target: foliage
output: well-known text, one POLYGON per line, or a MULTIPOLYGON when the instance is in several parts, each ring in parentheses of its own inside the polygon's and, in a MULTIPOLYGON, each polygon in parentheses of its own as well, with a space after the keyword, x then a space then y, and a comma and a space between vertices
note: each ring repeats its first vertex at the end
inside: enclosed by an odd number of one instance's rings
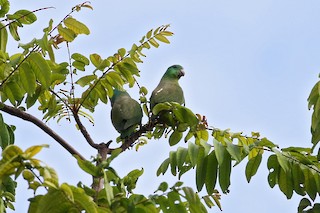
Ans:
POLYGON ((15 190, 18 183, 16 179, 21 176, 27 181, 29 188, 34 191, 34 197, 30 198, 29 212, 190 212, 195 213, 206 212, 215 205, 221 210, 220 193, 229 193, 231 170, 242 162, 246 162, 245 175, 249 183, 259 169, 263 155, 269 153, 267 164, 269 170, 268 181, 271 188, 277 185, 282 193, 289 199, 295 194, 303 197, 298 207, 298 212, 318 212, 320 204, 313 202, 320 193, 320 154, 314 155, 313 151, 320 141, 319 108, 319 81, 313 88, 309 97, 309 108, 313 109, 311 129, 313 146, 309 148, 301 147, 289 147, 281 149, 275 144, 255 131, 250 136, 210 127, 205 117, 194 113, 191 109, 174 102, 161 103, 150 109, 148 105, 147 88, 138 84, 137 80, 140 76, 139 64, 145 56, 144 51, 152 47, 158 48, 161 43, 170 43, 168 38, 174 34, 168 30, 169 24, 148 31, 137 44, 133 44, 130 49, 120 48, 111 56, 103 59, 97 52, 86 56, 78 52, 70 53, 69 44, 76 41, 78 36, 91 34, 89 28, 83 23, 71 15, 85 8, 93 9, 88 2, 77 5, 56 26, 52 19, 43 30, 43 36, 19 45, 21 52, 11 55, 6 50, 9 34, 16 42, 21 39, 18 32, 20 27, 34 23, 37 19, 35 12, 51 8, 44 8, 33 11, 21 10, 9 15, 9 1, 0 1, 0 73, 0 110, 35 124, 53 138, 75 157, 80 168, 94 178, 92 188, 80 182, 75 186, 65 183, 59 183, 58 177, 55 171, 34 157, 45 145, 35 145, 23 151, 14 143, 14 126, 6 124, 0 113, 0 145, 3 151, 0 163, 0 212, 6 212, 7 207, 14 210, 15 190), (119 140, 121 145, 117 148, 109 148, 111 141, 105 144, 96 144, 81 122, 81 116, 94 123, 92 114, 98 104, 108 104, 114 89, 122 89, 125 84, 131 89, 136 83, 139 87, 141 107, 149 121, 127 138, 119 140), (179 181, 170 188, 166 182, 161 183, 157 190, 148 197, 135 193, 136 183, 143 174, 143 169, 134 169, 123 177, 119 176, 116 169, 112 167, 112 161, 128 148, 136 144, 136 151, 151 139, 167 138, 170 147, 182 142, 187 143, 188 147, 180 147, 170 152, 168 158, 164 160, 157 170, 157 176, 169 172, 180 179, 185 173, 195 170, 196 191, 179 181), (36 106, 43 114, 43 120, 56 119, 58 123, 62 118, 74 121, 86 140, 99 153, 92 161, 86 159, 65 141, 59 137, 41 121, 29 114, 28 109, 36 106), (68 49, 68 58, 62 62, 56 62, 55 56, 63 44, 68 49))

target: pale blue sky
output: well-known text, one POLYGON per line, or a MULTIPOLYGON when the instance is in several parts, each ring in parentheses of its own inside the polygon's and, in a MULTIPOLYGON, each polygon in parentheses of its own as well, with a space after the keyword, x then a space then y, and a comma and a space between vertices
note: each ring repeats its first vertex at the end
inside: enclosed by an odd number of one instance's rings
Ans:
MULTIPOLYGON (((196 113, 205 114, 210 125, 223 129, 230 128, 232 132, 242 131, 246 134, 256 130, 281 147, 294 146, 310 146, 310 113, 307 108, 307 98, 312 87, 317 80, 320 66, 320 13, 320 2, 313 0, 305 1, 299 0, 265 0, 257 1, 251 0, 171 1, 167 0, 154 2, 143 0, 130 1, 122 0, 119 7, 119 1, 96 1, 92 0, 93 11, 85 10, 73 15, 91 29, 90 36, 82 36, 70 45, 72 51, 85 54, 98 53, 105 58, 122 47, 129 49, 133 42, 137 42, 150 29, 165 24, 171 24, 170 30, 175 33, 170 45, 161 45, 159 49, 145 51, 147 57, 139 67, 141 72, 140 84, 146 86, 150 92, 154 89, 167 67, 173 64, 180 64, 184 66, 186 74, 180 81, 185 93, 186 105, 196 113)), ((257 175, 253 177, 250 184, 246 183, 244 171, 245 161, 233 170, 229 195, 222 195, 221 203, 225 213, 238 212, 254 213, 285 212, 295 212, 301 197, 295 196, 289 202, 277 187, 271 189, 267 182, 266 154, 257 175)), ((38 157, 57 170, 61 181, 75 184, 79 181, 91 185, 91 178, 79 170, 74 159, 49 137, 30 124, 5 116, 6 122, 17 125, 16 144, 26 147, 37 144, 50 144, 50 148, 43 151, 38 157)), ((128 151, 116 160, 114 166, 123 175, 136 168, 144 168, 145 173, 138 183, 136 191, 148 195, 156 189, 159 183, 165 180, 174 183, 177 178, 167 175, 155 178, 156 170, 162 161, 168 157, 168 152, 178 147, 170 147, 165 138, 158 141, 151 141, 137 153, 133 150, 128 151)), ((35 37, 40 37, 43 28, 47 26, 50 17, 54 17, 56 24, 69 12, 70 8, 81 1, 43 1, 11 1, 12 12, 19 8, 31 10, 47 6, 53 6, 57 8, 38 12, 38 23, 33 27, 21 30, 22 44, 35 37)), ((114 140, 118 136, 109 119, 110 106, 99 106, 94 115, 96 124, 87 127, 96 142, 114 140)), ((74 125, 62 121, 58 126, 53 120, 48 124, 59 133, 83 154, 88 158, 95 153, 75 129, 74 125)), ((21 185, 18 189, 16 212, 26 212, 28 203, 26 199, 32 195, 31 191, 25 191, 26 185, 21 185)), ((194 186, 194 177, 192 173, 182 178, 186 185, 194 186)), ((16 52, 16 44, 10 46, 10 52, 16 52)), ((136 90, 129 91, 133 97, 138 97, 136 90)), ((67 52, 63 47, 59 53, 63 55, 67 52)), ((210 212, 219 212, 217 207, 210 212)), ((178 146, 186 146, 182 141, 178 146)), ((58 60, 67 60, 59 56, 58 60)))

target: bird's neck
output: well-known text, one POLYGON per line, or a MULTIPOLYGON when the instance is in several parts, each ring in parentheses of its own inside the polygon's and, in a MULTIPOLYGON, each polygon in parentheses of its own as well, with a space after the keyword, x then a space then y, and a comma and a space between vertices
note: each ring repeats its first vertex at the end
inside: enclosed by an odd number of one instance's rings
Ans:
POLYGON ((165 81, 178 82, 178 79, 165 76, 163 76, 161 80, 161 82, 165 81))

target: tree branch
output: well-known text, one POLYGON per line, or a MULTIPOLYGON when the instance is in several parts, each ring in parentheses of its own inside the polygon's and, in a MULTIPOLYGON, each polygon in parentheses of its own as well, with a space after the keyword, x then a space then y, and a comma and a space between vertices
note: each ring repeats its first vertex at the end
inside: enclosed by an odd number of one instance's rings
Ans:
POLYGON ((86 159, 75 149, 55 132, 43 122, 37 118, 30 114, 13 107, 0 103, 0 110, 14 116, 30 122, 37 126, 50 136, 57 142, 67 150, 70 154, 79 156, 82 160, 86 159))
MULTIPOLYGON (((156 126, 157 122, 156 121, 154 122, 150 122, 140 127, 140 128, 136 133, 135 131, 132 135, 125 139, 121 146, 117 148, 116 149, 120 148, 124 151, 129 148, 133 146, 133 145, 140 136, 145 133, 149 131, 152 131, 155 126, 156 126)), ((106 145, 108 149, 107 150, 107 154, 111 154, 112 151, 115 150, 115 148, 109 148, 110 142, 110 140, 106 145)))
POLYGON ((90 146, 96 149, 98 149, 99 145, 99 144, 94 143, 94 142, 90 135, 83 124, 82 123, 77 112, 78 111, 72 110, 73 116, 78 126, 78 127, 83 135, 90 146))

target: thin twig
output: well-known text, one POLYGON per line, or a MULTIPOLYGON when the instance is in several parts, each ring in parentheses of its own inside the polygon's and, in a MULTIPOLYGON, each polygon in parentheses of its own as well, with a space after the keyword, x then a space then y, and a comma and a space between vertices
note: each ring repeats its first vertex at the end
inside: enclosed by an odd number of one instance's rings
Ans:
POLYGON ((71 84, 70 95, 74 103, 75 103, 74 100, 75 100, 74 91, 75 87, 74 85, 73 74, 71 60, 71 55, 70 51, 69 42, 66 42, 67 50, 68 51, 69 65, 70 78, 71 84))
POLYGON ((32 49, 22 60, 14 69, 14 70, 10 72, 6 78, 2 81, 0 85, 0 90, 1 88, 6 81, 16 72, 21 65, 31 54, 31 53, 35 52, 35 50, 39 47, 37 44, 36 46, 32 48, 32 49))
MULTIPOLYGON (((55 7, 51 7, 53 6, 49 7, 46 7, 37 9, 26 14, 21 16, 20 17, 16 19, 1 27, 0 26, 0 30, 8 26, 12 23, 16 21, 17 20, 21 19, 29 15, 30 14, 43 10, 50 9, 55 9, 55 7)), ((8 17, 7 19, 1 20, 4 21, 9 21, 8 17)))

